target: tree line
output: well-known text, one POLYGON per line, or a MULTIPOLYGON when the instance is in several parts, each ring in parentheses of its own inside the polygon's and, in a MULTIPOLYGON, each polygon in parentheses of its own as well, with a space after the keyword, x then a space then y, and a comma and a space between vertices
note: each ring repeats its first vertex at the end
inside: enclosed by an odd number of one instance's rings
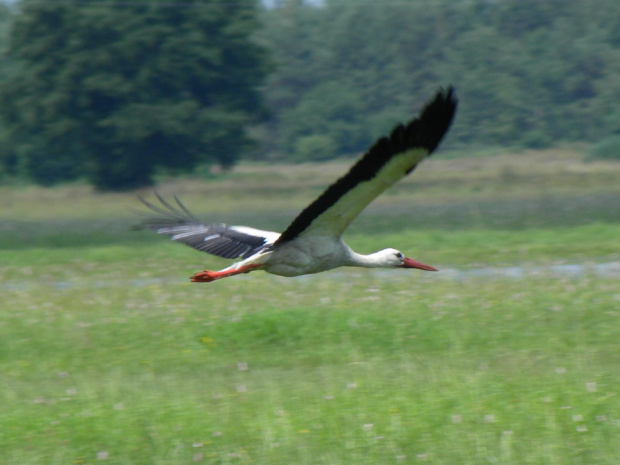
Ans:
POLYGON ((319 7, 300 0, 281 0, 268 9, 253 0, 185 0, 181 2, 42 2, 23 0, 0 11, 0 45, 5 55, 0 64, 0 177, 25 177, 46 185, 84 177, 101 189, 124 189, 149 184, 157 173, 186 173, 216 163, 229 168, 241 157, 289 161, 311 161, 358 153, 395 124, 411 116, 440 85, 454 84, 461 101, 456 121, 446 142, 456 148, 496 145, 530 147, 545 147, 568 141, 598 142, 620 134, 620 3, 615 0, 474 0, 451 2, 440 0, 406 0, 378 2, 327 0, 319 7))
POLYGON ((330 0, 323 9, 304 8, 301 2, 287 2, 280 8, 265 12, 265 27, 260 36, 275 58, 278 70, 268 76, 264 96, 267 106, 273 113, 270 151, 300 159, 320 158, 361 151, 376 137, 405 117, 440 85, 454 84, 460 98, 459 112, 446 143, 461 146, 507 145, 511 146, 544 147, 567 141, 596 141, 620 130, 620 3, 613 0, 480 0, 454 2, 426 0, 390 2, 357 2, 350 0, 330 0))
POLYGON ((104 0, 90 3, 69 1, 47 2, 21 0, 12 16, 6 55, 12 68, 0 85, 0 109, 2 146, 1 159, 6 172, 16 175, 23 174, 42 184, 47 184, 85 177, 99 189, 125 189, 148 185, 158 170, 171 173, 191 171, 202 164, 217 163, 229 167, 253 145, 244 128, 260 120, 264 110, 259 88, 269 69, 267 51, 252 40, 251 36, 259 26, 254 0, 161 2, 104 0))

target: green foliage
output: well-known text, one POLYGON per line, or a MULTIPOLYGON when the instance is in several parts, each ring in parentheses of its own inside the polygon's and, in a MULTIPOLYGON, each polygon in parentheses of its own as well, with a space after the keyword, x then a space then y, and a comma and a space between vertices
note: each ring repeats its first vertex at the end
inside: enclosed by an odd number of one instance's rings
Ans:
POLYGON ((595 159, 612 160, 620 160, 620 135, 614 135, 616 136, 611 136, 604 139, 594 145, 591 150, 591 158, 595 159))
MULTIPOLYGON (((0 170, 9 175, 24 174, 44 184, 86 176, 100 188, 125 187, 150 183, 153 173, 177 174, 218 163, 228 168, 253 145, 246 128, 263 144, 254 157, 317 160, 362 152, 373 140, 412 115, 440 85, 455 84, 460 99, 459 112, 444 146, 461 147, 499 146, 545 148, 567 141, 595 142, 620 130, 620 3, 615 0, 523 0, 452 2, 406 0, 395 2, 360 2, 348 0, 327 0, 320 8, 302 0, 277 1, 274 8, 259 10, 253 1, 192 0, 178 3, 42 2, 23 0, 14 19, 8 54, 0 66, 0 170), (265 125, 254 125, 265 115, 261 100, 273 118, 265 125), (266 51, 273 55, 274 69, 267 65, 266 51)), ((0 9, 0 50, 4 47, 8 9, 0 9)))
POLYGON ((333 155, 336 151, 336 146, 331 137, 328 135, 317 134, 300 137, 295 140, 294 155, 295 159, 302 161, 316 161, 325 160, 333 157, 333 155))
POLYGON ((283 118, 289 122, 283 135, 286 141, 287 149, 295 151, 299 148, 299 140, 305 140, 309 137, 318 136, 330 141, 338 151, 323 155, 320 159, 330 158, 339 153, 355 153, 363 150, 371 140, 369 136, 359 129, 362 107, 351 95, 346 86, 336 83, 328 83, 316 87, 310 91, 299 105, 284 114, 283 118))
POLYGON ((552 140, 547 134, 542 131, 534 129, 524 133, 520 141, 524 148, 540 149, 547 148, 552 146, 552 140))
POLYGON ((275 152, 293 153, 297 141, 311 134, 327 135, 337 144, 334 156, 363 151, 369 142, 414 112, 439 85, 455 84, 460 100, 459 112, 446 142, 463 146, 503 145, 536 148, 552 146, 561 141, 593 141, 620 128, 620 111, 617 104, 620 96, 620 4, 614 0, 543 1, 525 0, 458 2, 409 1, 393 2, 364 2, 329 0, 320 9, 291 0, 264 14, 265 29, 260 33, 261 41, 272 50, 278 67, 266 83, 265 98, 276 122, 272 126, 275 152))
POLYGON ((250 144, 243 129, 254 117, 261 114, 261 101, 257 89, 267 71, 265 51, 249 39, 257 27, 255 2, 188 1, 175 6, 162 3, 136 2, 122 5, 112 1, 85 3, 46 3, 24 0, 14 21, 11 37, 10 56, 19 65, 0 89, 1 112, 6 128, 4 141, 28 176, 46 184, 85 175, 100 189, 124 189, 149 184, 157 166, 187 172, 199 163, 214 160, 226 166, 231 166, 250 144))

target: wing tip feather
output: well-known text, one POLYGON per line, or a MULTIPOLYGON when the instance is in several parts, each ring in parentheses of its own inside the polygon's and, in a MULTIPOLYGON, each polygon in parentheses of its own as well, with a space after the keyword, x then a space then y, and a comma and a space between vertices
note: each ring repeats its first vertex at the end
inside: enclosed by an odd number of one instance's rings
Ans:
MULTIPOLYGON (((437 147, 448 130, 453 120, 458 101, 455 94, 454 86, 450 85, 446 88, 440 87, 433 98, 425 105, 415 118, 405 125, 399 124, 391 131, 389 136, 380 137, 359 161, 352 167, 348 173, 333 184, 320 196, 297 216, 272 246, 276 247, 295 238, 308 228, 312 222, 326 210, 336 203, 344 194, 355 187, 358 183, 372 179, 385 163, 398 154, 411 149, 422 148, 428 152, 426 156, 430 155, 437 147)), ((417 163, 407 170, 405 174, 411 173, 417 163)))

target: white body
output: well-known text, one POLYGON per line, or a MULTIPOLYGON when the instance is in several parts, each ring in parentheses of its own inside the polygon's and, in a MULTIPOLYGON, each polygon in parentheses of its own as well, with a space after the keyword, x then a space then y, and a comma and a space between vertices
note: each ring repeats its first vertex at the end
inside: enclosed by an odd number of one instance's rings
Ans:
POLYGON ((406 257, 396 249, 385 249, 369 255, 361 255, 350 249, 340 238, 348 226, 371 201, 395 183, 410 173, 435 149, 450 125, 456 108, 456 101, 451 87, 445 92, 441 91, 424 107, 419 116, 405 125, 397 125, 388 137, 380 138, 348 172, 298 215, 282 234, 241 226, 211 225, 200 224, 176 198, 178 206, 173 206, 158 196, 164 208, 155 206, 143 200, 148 207, 164 216, 147 223, 151 228, 204 252, 226 258, 245 258, 229 267, 218 271, 205 270, 190 277, 195 282, 207 282, 260 269, 272 274, 289 277, 316 273, 343 266, 353 266, 369 268, 415 268, 430 271, 438 271, 432 267, 406 257))
POLYGON ((402 266, 404 258, 401 252, 394 249, 385 249, 369 255, 360 255, 347 246, 342 239, 311 235, 304 235, 283 245, 275 250, 257 254, 233 265, 225 270, 237 270, 250 265, 261 265, 261 269, 271 274, 288 277, 317 273, 343 266, 353 266, 371 268, 391 266, 402 266))

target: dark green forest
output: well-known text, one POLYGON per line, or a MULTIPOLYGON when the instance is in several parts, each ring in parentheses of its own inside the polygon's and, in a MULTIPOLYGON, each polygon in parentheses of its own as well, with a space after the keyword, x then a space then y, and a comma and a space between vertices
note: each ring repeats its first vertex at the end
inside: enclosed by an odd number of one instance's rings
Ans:
POLYGON ((3 142, 2 158, 5 170, 14 175, 24 174, 43 184, 84 177, 101 189, 124 189, 147 185, 158 168, 176 172, 188 172, 202 163, 216 162, 229 167, 252 146, 244 127, 260 120, 263 110, 259 88, 268 70, 267 52, 250 38, 259 27, 254 0, 185 2, 178 7, 168 3, 98 1, 93 3, 65 1, 45 2, 22 0, 13 13, 6 48, 6 60, 12 68, 0 86, 0 108, 3 142))
POLYGON ((46 185, 83 178, 101 189, 126 189, 149 184, 157 174, 189 173, 216 164, 229 167, 242 158, 288 162, 315 161, 361 153, 375 138, 411 115, 441 86, 454 84, 460 99, 459 113, 445 144, 454 149, 477 149, 491 146, 541 148, 574 142, 602 144, 609 159, 620 150, 620 2, 613 0, 469 0, 465 1, 413 0, 383 1, 327 0, 320 6, 297 0, 281 0, 269 9, 251 0, 185 0, 181 2, 91 2, 22 0, 0 10, 0 139, 0 183, 22 178, 46 185))

